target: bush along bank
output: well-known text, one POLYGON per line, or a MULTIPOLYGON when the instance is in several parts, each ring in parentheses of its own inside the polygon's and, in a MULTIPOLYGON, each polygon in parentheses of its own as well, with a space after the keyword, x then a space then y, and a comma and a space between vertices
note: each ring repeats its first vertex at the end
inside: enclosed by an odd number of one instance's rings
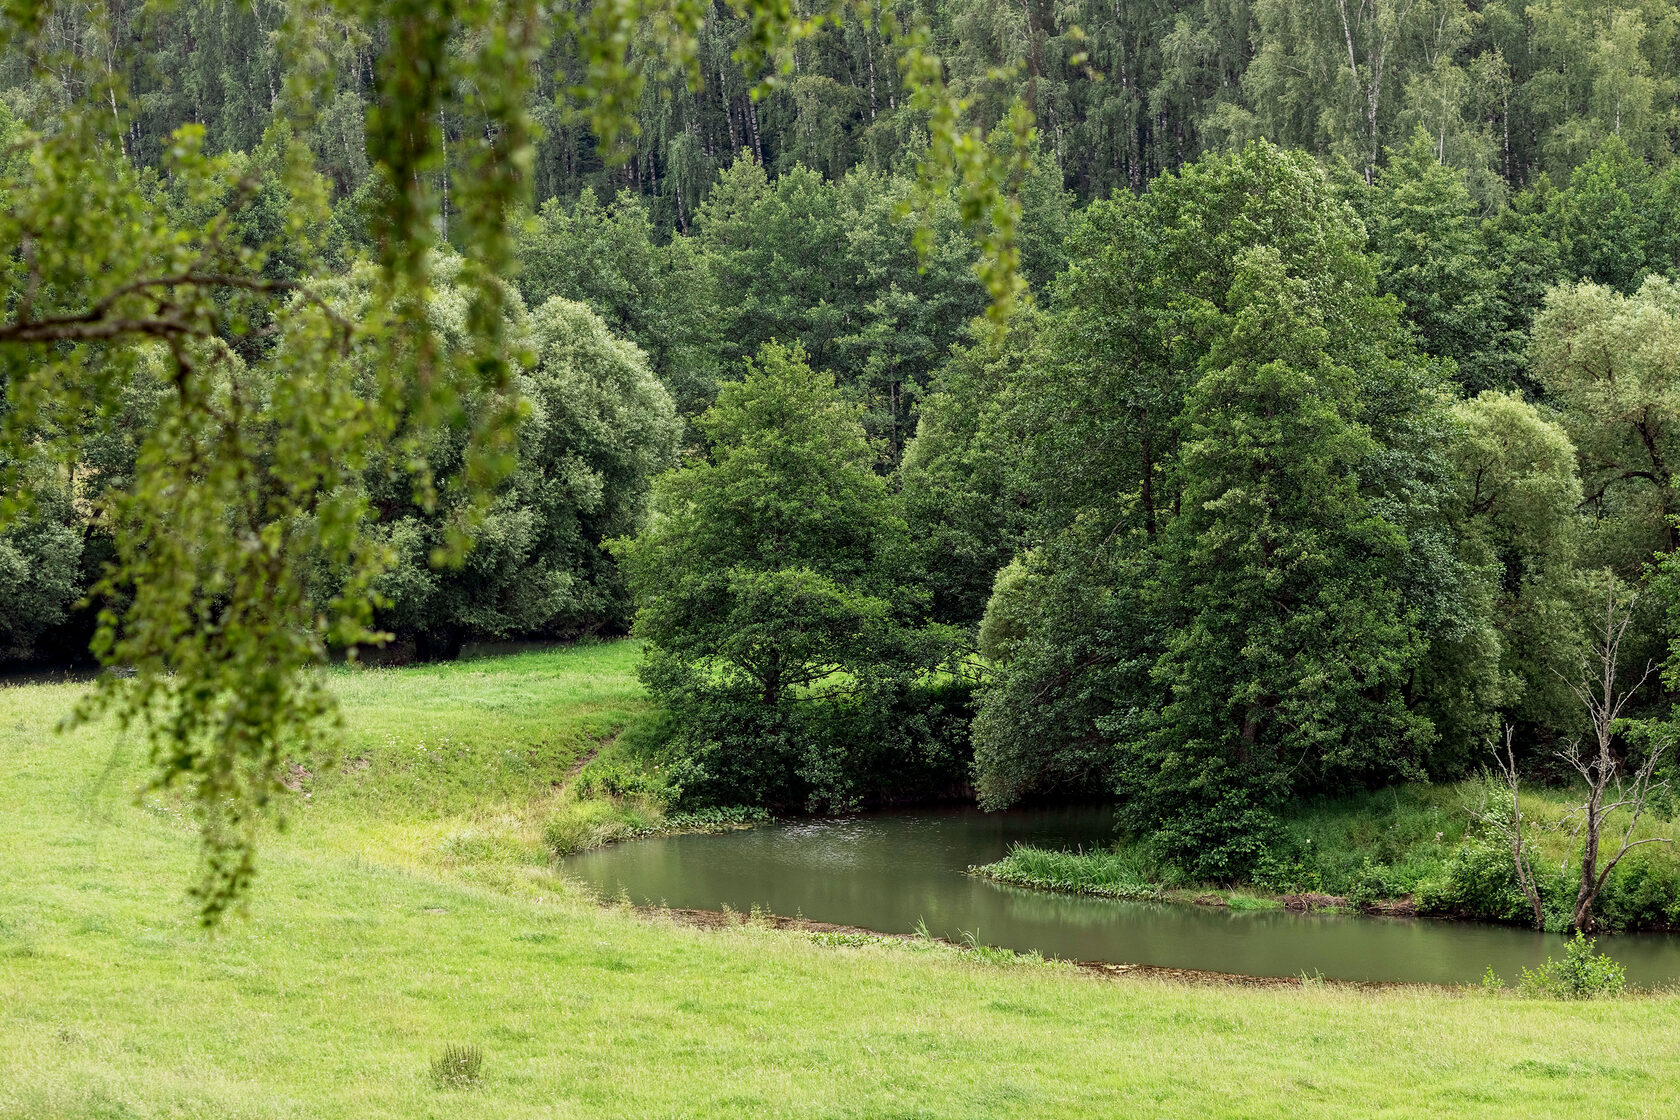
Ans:
MULTIPOLYGON (((1514 924, 1532 924, 1532 914, 1517 881, 1509 842, 1482 821, 1499 812, 1498 787, 1473 780, 1452 786, 1400 786, 1356 796, 1305 803, 1283 819, 1248 879, 1234 883, 1203 883, 1186 876, 1177 864, 1141 839, 1091 851, 1063 852, 1023 846, 973 872, 995 881, 1029 888, 1120 899, 1191 902, 1245 908, 1286 908, 1429 915, 1514 924)), ((1608 931, 1680 931, 1680 860, 1670 844, 1651 844, 1632 851, 1614 870, 1594 907, 1599 928, 1608 931)), ((1566 929, 1579 882, 1579 844, 1572 833, 1569 791, 1526 790, 1522 798, 1527 837, 1550 931, 1566 929)), ((1635 836, 1677 834, 1672 806, 1666 805, 1638 826, 1635 836)))
POLYGON ((965 736, 972 691, 964 682, 937 681, 870 689, 866 695, 809 695, 797 703, 766 711, 761 705, 713 703, 654 709, 625 727, 579 769, 543 829, 544 845, 557 858, 620 841, 670 832, 720 831, 768 823, 777 814, 852 812, 869 806, 940 801, 964 794, 972 757, 965 736))

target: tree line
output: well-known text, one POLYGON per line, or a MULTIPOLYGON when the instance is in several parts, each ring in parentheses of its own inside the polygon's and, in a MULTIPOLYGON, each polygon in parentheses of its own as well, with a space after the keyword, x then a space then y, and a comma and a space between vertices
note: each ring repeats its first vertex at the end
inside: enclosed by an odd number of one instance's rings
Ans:
MULTIPOLYGON (((1607 578, 1623 597, 1644 586, 1622 649, 1629 666, 1664 660, 1673 622, 1672 391, 1677 365, 1675 258, 1643 239, 1648 263, 1618 277, 1602 252, 1616 237, 1565 231, 1617 211, 1585 199, 1658 178, 1614 142, 1595 154, 1562 191, 1522 196, 1507 212, 1481 220, 1461 175, 1442 165, 1421 136, 1391 156, 1370 185, 1268 143, 1208 157, 1068 215, 1064 269, 1001 333, 984 327, 935 372, 896 470, 868 454, 866 417, 845 378, 814 371, 808 350, 774 345, 699 418, 703 459, 656 482, 653 522, 619 548, 652 650, 646 680, 677 714, 674 776, 707 798, 837 806, 912 787, 949 790, 970 774, 987 806, 1043 795, 1118 797, 1124 823, 1202 878, 1227 879, 1251 870, 1289 799, 1404 780, 1454 779, 1477 769, 1502 725, 1517 726, 1532 749, 1574 733, 1582 717, 1572 692, 1607 578), (939 721, 971 710, 972 771, 962 735, 939 721)), ((1667 693, 1649 688, 1636 702, 1643 715, 1664 715, 1667 693)))
MULTIPOLYGON (((21 627, 51 626, 57 583, 36 569, 105 547, 80 623, 89 651, 104 666, 73 719, 111 715, 145 732, 155 785, 185 790, 203 839, 202 917, 210 923, 241 898, 254 872, 257 835, 283 802, 283 758, 329 744, 338 704, 319 668, 332 654, 382 642, 375 614, 418 592, 429 628, 458 615, 474 626, 533 625, 576 606, 598 619, 605 597, 529 552, 574 538, 573 514, 600 521, 619 447, 567 453, 557 508, 508 510, 510 478, 519 471, 542 330, 571 316, 519 303, 513 235, 531 191, 543 115, 587 123, 602 165, 622 166, 643 91, 678 75, 699 86, 707 0, 604 0, 566 9, 520 0, 464 4, 339 0, 176 7, 18 0, 0 9, 0 104, 4 104, 0 223, 0 469, 6 480, 0 522, 30 554, 13 565, 24 598, 21 627), (391 581, 406 556, 427 552, 428 567, 458 565, 490 527, 544 579, 504 574, 450 587, 422 575, 391 581), (57 509, 68 536, 40 518, 57 509)), ((812 13, 744 0, 732 60, 760 98, 787 84, 797 43, 826 28, 865 20, 896 61, 894 90, 926 126, 909 161, 911 205, 927 215, 947 198, 980 245, 974 272, 998 317, 1018 298, 1017 189, 1028 168, 1031 114, 1016 106, 993 136, 964 113, 923 19, 852 0, 812 13)), ((595 401, 565 374, 560 430, 588 433, 595 401)), ((578 361, 584 381, 638 383, 616 358, 578 361)), ((595 332, 574 323, 562 333, 584 342, 595 332)), ((632 394, 658 417, 658 396, 632 394)), ((640 440, 665 426, 634 422, 640 440)))
MULTIPOLYGON (((1643 160, 1666 165, 1680 129, 1680 9, 1670 0, 1143 0, 1116 5, 1028 3, 1002 7, 968 0, 916 5, 952 84, 985 126, 998 124, 1018 101, 1031 111, 1068 187, 1083 201, 1144 184, 1211 151, 1262 138, 1338 162, 1369 181, 1384 163, 1384 152, 1422 131, 1438 159, 1460 170, 1483 214, 1547 175, 1559 183, 1611 136, 1643 160)), ((754 23, 723 3, 699 6, 691 67, 666 71, 657 64, 664 44, 645 28, 628 27, 624 67, 647 76, 630 105, 638 130, 614 142, 622 161, 603 157, 593 117, 566 110, 567 91, 587 86, 592 72, 563 21, 542 52, 528 96, 530 114, 542 126, 531 174, 535 199, 573 198, 587 186, 606 200, 627 189, 643 199, 658 227, 689 230, 722 171, 746 149, 775 176, 803 165, 833 180, 856 168, 889 173, 913 156, 926 132, 926 119, 899 82, 899 54, 880 18, 894 7, 871 0, 862 18, 820 26, 792 46, 786 78, 765 98, 752 95, 773 64, 744 69, 735 61, 753 47, 754 23)), ((342 194, 373 189, 364 113, 376 100, 384 32, 376 22, 340 19, 321 22, 305 45, 288 42, 285 0, 232 5, 193 1, 167 6, 56 7, 49 39, 122 82, 135 103, 119 120, 123 148, 137 162, 156 162, 179 123, 201 123, 211 151, 254 150, 283 100, 296 51, 316 52, 336 77, 312 104, 308 139, 317 164, 342 194)), ((34 68, 24 51, 0 58, 0 80, 17 106, 37 112, 78 95, 85 76, 69 67, 34 68)), ((444 160, 467 160, 486 121, 468 104, 433 121, 444 160)), ((827 9, 803 2, 792 7, 801 18, 827 9)))

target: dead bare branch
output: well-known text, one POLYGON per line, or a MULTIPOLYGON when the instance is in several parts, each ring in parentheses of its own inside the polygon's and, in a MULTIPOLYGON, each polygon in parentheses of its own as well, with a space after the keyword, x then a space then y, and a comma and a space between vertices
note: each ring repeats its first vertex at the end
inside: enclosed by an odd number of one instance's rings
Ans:
POLYGON ((1588 713, 1592 739, 1584 748, 1580 739, 1570 740, 1557 754, 1577 771, 1588 787, 1583 804, 1570 810, 1565 819, 1574 821, 1570 848, 1578 837, 1582 840, 1579 884, 1572 917, 1572 927, 1587 933, 1594 923, 1592 907, 1614 869, 1630 850, 1648 843, 1671 843, 1671 837, 1632 839, 1653 792, 1667 784, 1653 780, 1668 743, 1654 743, 1630 779, 1615 751, 1615 739, 1627 704, 1643 687, 1656 668, 1649 662, 1637 681, 1627 690, 1617 688, 1620 648, 1630 623, 1635 596, 1618 612, 1616 580, 1611 576, 1606 590, 1606 611, 1602 625, 1598 625, 1594 668, 1569 685, 1588 713), (1613 813, 1626 810, 1628 819, 1615 854, 1603 860, 1604 826, 1613 813))
POLYGON ((1544 928, 1544 909, 1535 874, 1524 843, 1523 820, 1520 801, 1520 780, 1513 749, 1514 727, 1508 723, 1505 728, 1503 755, 1496 743, 1493 753, 1512 798, 1511 814, 1508 819, 1501 814, 1483 813, 1484 822, 1505 835, 1511 846, 1514 867, 1519 886, 1532 911, 1536 930, 1544 928))

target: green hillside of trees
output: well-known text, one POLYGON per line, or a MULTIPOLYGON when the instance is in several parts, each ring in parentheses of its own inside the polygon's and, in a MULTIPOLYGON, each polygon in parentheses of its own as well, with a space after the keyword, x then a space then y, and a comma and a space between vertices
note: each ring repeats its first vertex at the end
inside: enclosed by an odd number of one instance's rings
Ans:
MULTIPOLYGON (((198 775, 214 805, 264 804, 289 735, 331 715, 301 672, 386 634, 406 656, 452 656, 468 641, 637 631, 651 642, 644 677, 668 715, 662 756, 678 798, 816 809, 971 789, 989 807, 1041 796, 1118 798, 1124 823, 1209 880, 1246 874, 1292 798, 1470 773, 1507 725, 1535 760, 1583 726, 1574 683, 1608 597, 1632 611, 1620 670, 1670 663, 1637 692, 1617 744, 1630 765, 1667 740, 1680 540, 1680 6, 1666 0, 1315 0, 985 7, 962 0, 801 24, 770 45, 751 7, 684 6, 695 24, 595 26, 619 8, 402 14, 183 0, 173 5, 28 5, 0 57, 0 221, 8 518, 0 532, 0 654, 20 665, 96 656, 140 673, 126 710, 164 728, 159 764, 198 775), (655 65, 673 41, 691 66, 655 65)), ((215 808, 208 828, 245 838, 254 816, 215 808)))

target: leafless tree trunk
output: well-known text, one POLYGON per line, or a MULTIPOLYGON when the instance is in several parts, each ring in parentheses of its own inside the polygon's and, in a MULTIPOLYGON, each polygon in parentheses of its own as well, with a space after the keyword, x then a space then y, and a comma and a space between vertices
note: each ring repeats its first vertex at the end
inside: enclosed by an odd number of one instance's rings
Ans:
POLYGON ((1584 836, 1581 857, 1581 875, 1571 927, 1589 933, 1593 925, 1592 906, 1616 865, 1632 849, 1646 843, 1671 843, 1673 838, 1661 837, 1633 840, 1632 836, 1654 789, 1667 783, 1653 783, 1653 775, 1667 743, 1653 743, 1641 765, 1629 776, 1612 750, 1617 723, 1625 706, 1656 668, 1649 664, 1633 687, 1619 692, 1616 683, 1619 648, 1630 622, 1633 599, 1619 612, 1616 599, 1616 584, 1613 576, 1608 583, 1605 619, 1599 628, 1593 663, 1571 687, 1587 711, 1591 722, 1592 742, 1571 741, 1557 753, 1587 781, 1587 798, 1571 815, 1576 819, 1575 836, 1584 836), (1628 809, 1626 826, 1615 855, 1602 861, 1603 825, 1619 809, 1628 809))
POLYGON ((1524 847, 1523 818, 1520 803, 1520 781, 1514 757, 1513 743, 1514 727, 1506 724, 1503 755, 1495 745, 1493 753, 1512 798, 1511 812, 1508 818, 1502 813, 1486 812, 1480 814, 1483 820, 1495 830, 1505 835, 1511 846, 1516 877, 1520 888, 1533 913, 1535 929, 1544 929, 1544 908, 1532 864, 1524 847))

